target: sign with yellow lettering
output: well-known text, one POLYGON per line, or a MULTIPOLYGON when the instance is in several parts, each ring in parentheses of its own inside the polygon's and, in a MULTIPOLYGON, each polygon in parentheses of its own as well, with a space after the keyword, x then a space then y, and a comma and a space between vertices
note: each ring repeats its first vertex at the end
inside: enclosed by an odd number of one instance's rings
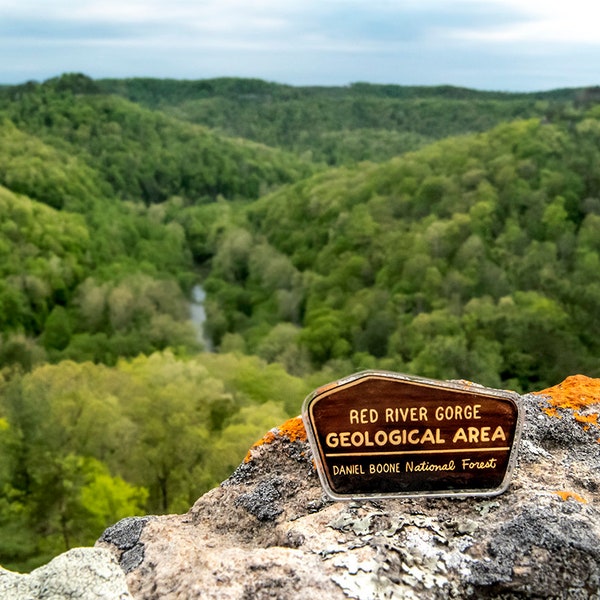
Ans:
POLYGON ((323 487, 332 499, 373 498, 415 496, 455 496, 494 495, 505 491, 511 476, 523 419, 520 398, 516 393, 487 388, 466 382, 438 381, 382 371, 365 371, 321 387, 306 398, 303 409, 303 417, 323 487))

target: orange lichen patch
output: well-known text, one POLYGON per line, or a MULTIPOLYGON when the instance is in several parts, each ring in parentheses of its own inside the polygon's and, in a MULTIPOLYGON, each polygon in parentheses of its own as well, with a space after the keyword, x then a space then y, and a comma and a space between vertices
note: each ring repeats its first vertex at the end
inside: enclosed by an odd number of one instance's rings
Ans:
POLYGON ((574 413, 574 417, 578 422, 588 424, 598 425, 598 414, 594 413, 586 415, 581 415, 578 413, 574 413))
POLYGON ((543 410, 548 416, 558 418, 562 418, 562 417, 558 412, 556 408, 544 408, 543 410))
POLYGON ((570 497, 571 498, 581 503, 587 504, 587 500, 580 495, 574 492, 570 491, 556 491, 552 492, 560 497, 561 497, 563 501, 567 501, 570 497))
POLYGON ((534 392, 534 394, 546 396, 551 406, 550 408, 545 408, 544 412, 550 416, 559 417, 558 408, 574 410, 574 418, 579 422, 584 424, 588 430, 590 425, 599 426, 597 412, 588 412, 585 414, 581 414, 581 410, 588 409, 595 405, 600 406, 600 379, 596 378, 592 378, 582 375, 575 375, 566 378, 564 381, 557 385, 538 392, 534 392))
POLYGON ((564 381, 554 386, 538 392, 533 392, 539 395, 548 396, 552 405, 556 407, 569 408, 576 410, 595 404, 600 404, 600 379, 591 378, 583 375, 575 375, 566 378, 564 381))
POLYGON ((291 442, 298 441, 307 441, 307 435, 302 418, 298 416, 287 421, 278 427, 278 431, 281 436, 288 437, 291 442))
POLYGON ((286 437, 290 442, 301 441, 306 441, 307 436, 301 416, 290 419, 278 427, 271 430, 261 439, 254 444, 249 450, 244 460, 245 464, 251 460, 252 449, 271 443, 279 437, 286 437))

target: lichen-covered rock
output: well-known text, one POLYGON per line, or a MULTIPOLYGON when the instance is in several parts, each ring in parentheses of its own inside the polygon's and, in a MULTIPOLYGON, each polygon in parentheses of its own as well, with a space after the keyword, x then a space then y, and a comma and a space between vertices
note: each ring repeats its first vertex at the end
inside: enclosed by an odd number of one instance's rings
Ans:
POLYGON ((75 548, 57 557, 47 564, 27 574, 14 573, 0 568, 0 600, 64 600, 68 599, 87 600, 131 600, 125 579, 125 575, 112 554, 101 548, 75 548))
POLYGON ((141 599, 306 599, 483 598, 492 599, 533 598, 600 599, 600 431, 596 415, 600 406, 600 381, 584 378, 540 395, 530 394, 522 397, 527 415, 514 479, 507 492, 494 498, 439 499, 429 498, 339 503, 324 498, 300 417, 273 431, 251 449, 243 464, 218 488, 201 497, 187 514, 121 522, 106 532, 98 545, 111 549, 128 573, 127 579, 132 596, 141 599), (586 385, 587 402, 574 406, 564 390, 586 385))
POLYGON ((122 569, 127 573, 140 565, 144 558, 144 545, 139 542, 140 535, 145 525, 152 517, 130 517, 122 520, 105 530, 99 541, 109 544, 121 551, 119 562, 122 569))

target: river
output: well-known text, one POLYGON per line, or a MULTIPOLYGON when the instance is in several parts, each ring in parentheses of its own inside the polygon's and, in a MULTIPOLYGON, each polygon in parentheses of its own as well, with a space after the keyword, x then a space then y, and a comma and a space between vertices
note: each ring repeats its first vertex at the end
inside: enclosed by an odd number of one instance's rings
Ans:
POLYGON ((206 313, 204 305, 206 297, 206 293, 202 286, 198 284, 192 288, 189 310, 190 318, 195 328, 197 336, 197 340, 201 343, 205 350, 209 352, 213 351, 211 340, 206 335, 204 329, 204 325, 206 321, 206 313))

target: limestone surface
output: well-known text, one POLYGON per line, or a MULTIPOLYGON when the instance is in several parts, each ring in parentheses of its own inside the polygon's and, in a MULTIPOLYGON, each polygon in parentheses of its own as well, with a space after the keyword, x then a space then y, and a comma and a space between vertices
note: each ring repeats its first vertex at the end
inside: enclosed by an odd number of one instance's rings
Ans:
POLYGON ((68 599, 87 600, 128 600, 132 598, 129 592, 123 571, 112 554, 105 549, 95 548, 75 548, 57 557, 47 564, 27 574, 14 573, 0 568, 0 600, 64 600, 68 599))
POLYGON ((503 600, 529 598, 600 599, 600 430, 597 424, 600 395, 592 396, 584 407, 560 402, 551 390, 545 395, 528 394, 522 398, 526 415, 518 462, 511 485, 505 493, 491 498, 418 498, 354 502, 332 502, 323 495, 300 417, 272 431, 251 449, 246 459, 224 484, 202 496, 187 514, 124 520, 107 530, 97 545, 111 551, 127 573, 128 588, 134 598, 150 600, 203 598, 225 600, 299 599, 415 599, 478 598, 503 600))

